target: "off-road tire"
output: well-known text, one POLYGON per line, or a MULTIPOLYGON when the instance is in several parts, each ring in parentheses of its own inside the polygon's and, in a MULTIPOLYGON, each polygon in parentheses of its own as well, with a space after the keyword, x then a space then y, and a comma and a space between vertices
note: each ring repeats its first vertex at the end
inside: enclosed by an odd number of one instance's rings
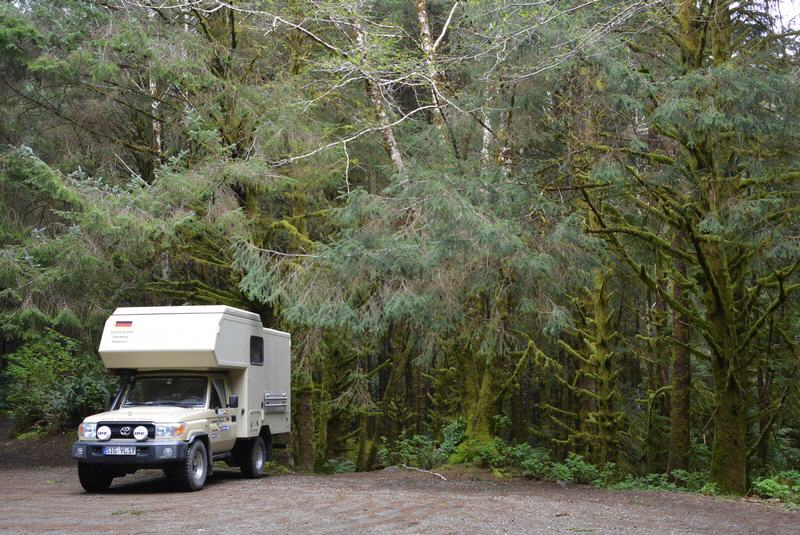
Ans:
POLYGON ((175 471, 173 478, 178 488, 185 491, 192 492, 202 489, 206 481, 209 471, 209 462, 206 447, 202 440, 195 440, 189 446, 184 460, 175 471))
POLYGON ((268 449, 263 438, 260 436, 247 442, 245 447, 239 453, 240 457, 239 460, 241 464, 241 471, 244 477, 249 478, 259 478, 264 476, 265 466, 266 462, 270 460, 268 456, 268 449))
POLYGON ((78 474, 81 486, 88 492, 93 493, 100 493, 108 490, 113 480, 113 476, 104 466, 78 462, 78 474))

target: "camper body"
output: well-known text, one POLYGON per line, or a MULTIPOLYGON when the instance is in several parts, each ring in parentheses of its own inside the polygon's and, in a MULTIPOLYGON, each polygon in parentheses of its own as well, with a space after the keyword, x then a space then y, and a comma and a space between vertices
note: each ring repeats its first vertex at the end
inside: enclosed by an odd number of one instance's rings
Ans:
POLYGON ((123 377, 120 388, 108 411, 87 417, 79 428, 79 439, 72 447, 73 458, 78 459, 79 480, 86 490, 96 492, 106 490, 113 479, 143 468, 160 468, 186 490, 199 490, 213 469, 213 461, 221 460, 232 466, 239 466, 246 477, 259 477, 272 454, 272 435, 290 432, 290 337, 288 333, 263 328, 258 315, 226 306, 118 308, 106 322, 99 351, 105 367, 123 377))

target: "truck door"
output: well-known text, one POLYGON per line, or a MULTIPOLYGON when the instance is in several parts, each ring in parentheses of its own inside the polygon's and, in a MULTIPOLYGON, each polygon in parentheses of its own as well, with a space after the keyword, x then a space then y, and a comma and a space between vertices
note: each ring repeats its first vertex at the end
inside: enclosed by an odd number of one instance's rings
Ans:
POLYGON ((227 409, 224 400, 227 400, 227 391, 224 379, 220 377, 213 377, 211 383, 211 390, 209 408, 215 410, 215 415, 212 419, 210 427, 211 434, 210 439, 213 452, 217 453, 232 450, 235 440, 235 425, 231 419, 236 409, 227 409))

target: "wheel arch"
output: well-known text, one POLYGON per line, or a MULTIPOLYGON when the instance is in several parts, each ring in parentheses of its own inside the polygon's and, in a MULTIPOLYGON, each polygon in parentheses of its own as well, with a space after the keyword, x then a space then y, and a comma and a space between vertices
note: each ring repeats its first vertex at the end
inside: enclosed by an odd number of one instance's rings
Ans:
POLYGON ((190 436, 188 442, 188 446, 191 447, 191 444, 198 440, 202 442, 206 450, 206 454, 208 461, 209 471, 213 466, 213 454, 211 450, 211 445, 209 437, 207 433, 203 432, 199 432, 190 436))

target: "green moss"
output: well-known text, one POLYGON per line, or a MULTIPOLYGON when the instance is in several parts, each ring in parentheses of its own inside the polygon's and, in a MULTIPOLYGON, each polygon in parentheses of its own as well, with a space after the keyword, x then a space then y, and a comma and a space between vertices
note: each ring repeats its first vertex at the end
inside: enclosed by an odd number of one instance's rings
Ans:
POLYGON ((42 429, 36 429, 29 431, 18 434, 16 437, 17 440, 22 441, 32 440, 36 439, 41 438, 47 435, 46 431, 42 429))

